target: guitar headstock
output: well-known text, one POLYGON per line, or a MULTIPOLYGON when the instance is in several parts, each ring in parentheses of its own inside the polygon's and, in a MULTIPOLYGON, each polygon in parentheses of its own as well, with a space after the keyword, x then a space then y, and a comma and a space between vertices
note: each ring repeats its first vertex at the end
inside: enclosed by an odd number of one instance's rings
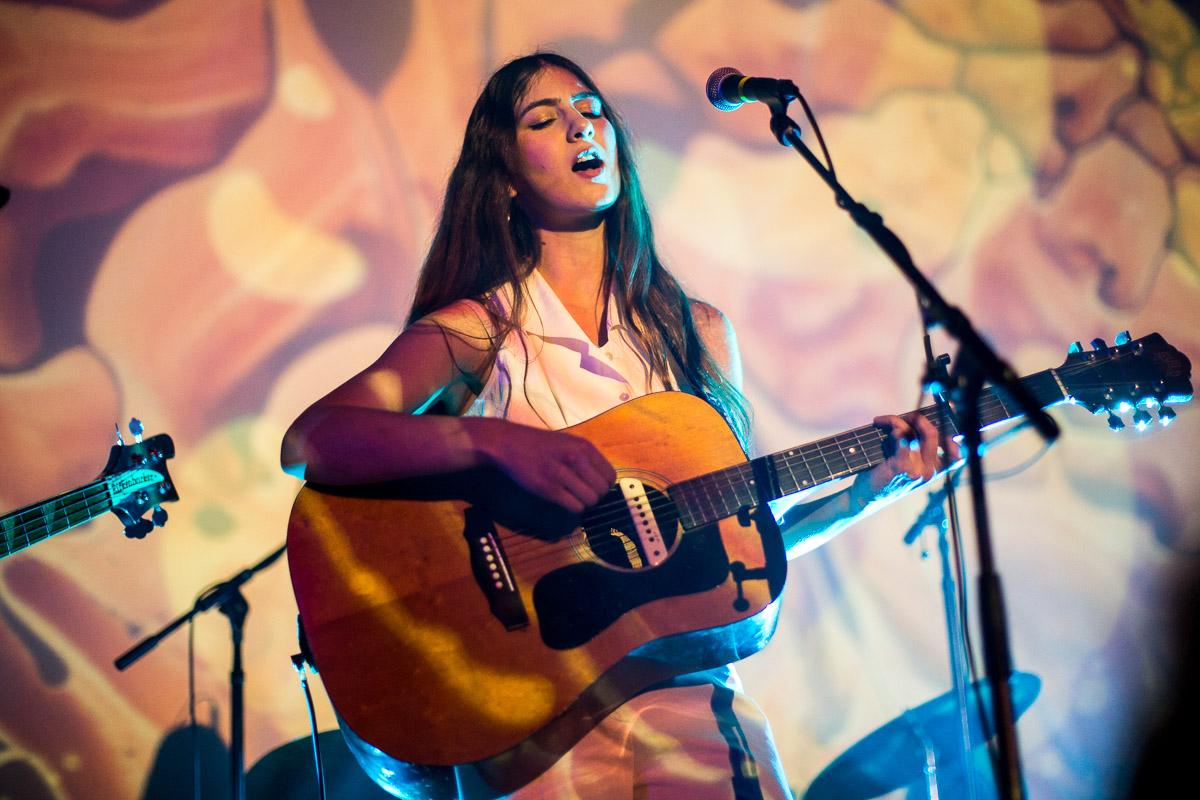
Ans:
POLYGON ((1168 405, 1189 402, 1192 397, 1190 360, 1156 333, 1132 341, 1127 331, 1118 335, 1112 347, 1099 338, 1092 341, 1092 350, 1087 351, 1077 342, 1070 346, 1067 359, 1055 373, 1070 394, 1069 401, 1087 408, 1094 414, 1109 413, 1108 425, 1116 432, 1126 425, 1117 414, 1133 411, 1132 421, 1138 429, 1145 429, 1152 420, 1150 411, 1157 410, 1160 424, 1168 425, 1177 415, 1168 405))
POLYGON ((167 469, 166 461, 174 456, 174 446, 169 434, 160 434, 143 441, 141 423, 135 419, 129 424, 136 441, 126 446, 118 433, 118 443, 112 447, 107 465, 101 475, 112 494, 113 504, 112 510, 125 526, 125 535, 131 538, 142 538, 155 526, 162 527, 167 519, 167 512, 160 507, 162 503, 179 499, 177 491, 167 469), (152 512, 149 521, 143 517, 148 511, 152 512))

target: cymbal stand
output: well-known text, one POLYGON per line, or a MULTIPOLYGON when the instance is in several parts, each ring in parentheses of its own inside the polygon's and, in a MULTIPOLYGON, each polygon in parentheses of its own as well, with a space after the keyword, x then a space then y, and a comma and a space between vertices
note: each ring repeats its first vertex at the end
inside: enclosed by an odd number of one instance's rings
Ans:
MULTIPOLYGON (((956 589, 957 583, 951 565, 949 537, 952 530, 957 542, 958 521, 957 508, 953 491, 957 476, 956 472, 947 475, 942 489, 930 492, 927 507, 918 517, 904 539, 906 544, 912 544, 924 529, 932 526, 938 530, 938 548, 941 567, 942 596, 948 640, 949 664, 960 722, 961 735, 954 755, 960 760, 968 792, 966 800, 976 800, 976 790, 972 768, 972 745, 970 732, 969 665, 965 641, 965 621, 956 589), (945 506, 949 507, 949 517, 945 511, 945 506)), ((927 786, 930 800, 937 800, 936 761, 926 764, 927 786)))

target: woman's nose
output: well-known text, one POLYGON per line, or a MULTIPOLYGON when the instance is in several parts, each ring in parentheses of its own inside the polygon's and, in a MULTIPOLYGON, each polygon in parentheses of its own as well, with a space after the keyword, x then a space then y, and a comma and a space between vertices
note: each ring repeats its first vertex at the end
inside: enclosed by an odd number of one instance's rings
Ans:
POLYGON ((573 138, 580 139, 591 140, 594 136, 594 126, 591 120, 579 114, 573 130, 573 138))

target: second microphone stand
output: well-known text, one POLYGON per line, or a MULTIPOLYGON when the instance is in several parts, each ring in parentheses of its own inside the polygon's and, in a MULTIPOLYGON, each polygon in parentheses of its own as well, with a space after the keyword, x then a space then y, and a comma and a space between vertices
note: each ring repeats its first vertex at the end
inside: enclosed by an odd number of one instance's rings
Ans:
POLYGON ((198 614, 215 607, 230 620, 233 652, 230 676, 231 725, 230 740, 230 779, 232 800, 246 800, 244 749, 244 674, 242 662, 243 628, 249 605, 239 589, 258 572, 270 565, 282 555, 286 548, 286 543, 254 565, 201 594, 190 611, 178 617, 159 631, 149 636, 114 661, 117 670, 123 670, 154 648, 160 641, 198 614))

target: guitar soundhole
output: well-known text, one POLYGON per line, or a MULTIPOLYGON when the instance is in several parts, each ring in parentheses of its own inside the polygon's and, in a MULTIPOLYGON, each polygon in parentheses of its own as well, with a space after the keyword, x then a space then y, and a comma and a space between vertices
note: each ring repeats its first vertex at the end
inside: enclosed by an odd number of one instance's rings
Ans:
POLYGON ((638 570, 650 567, 665 558, 675 546, 679 525, 679 516, 674 504, 666 494, 645 483, 645 497, 648 502, 654 530, 657 534, 646 534, 643 513, 638 511, 636 503, 631 507, 619 485, 615 486, 599 503, 584 512, 580 529, 587 557, 618 569, 638 570))

